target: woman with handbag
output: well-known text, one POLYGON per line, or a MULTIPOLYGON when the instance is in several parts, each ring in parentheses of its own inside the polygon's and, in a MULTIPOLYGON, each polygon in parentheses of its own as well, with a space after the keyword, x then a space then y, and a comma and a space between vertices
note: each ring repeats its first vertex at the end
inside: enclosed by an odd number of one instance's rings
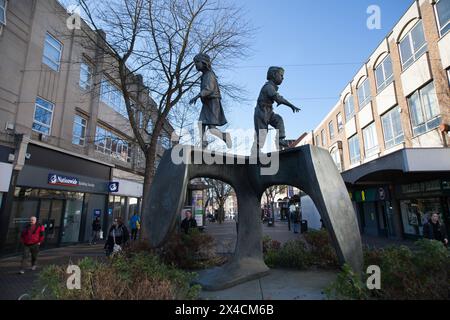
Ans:
POLYGON ((107 256, 120 252, 125 244, 129 241, 129 232, 123 221, 121 217, 117 217, 119 218, 114 219, 114 223, 110 228, 108 234, 108 238, 105 244, 105 250, 107 256))

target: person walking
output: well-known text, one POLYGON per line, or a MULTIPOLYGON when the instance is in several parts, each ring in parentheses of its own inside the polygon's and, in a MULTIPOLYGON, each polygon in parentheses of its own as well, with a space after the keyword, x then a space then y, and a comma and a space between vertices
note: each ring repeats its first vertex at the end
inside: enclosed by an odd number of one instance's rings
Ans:
POLYGON ((131 231, 131 238, 134 242, 137 238, 137 234, 140 229, 140 218, 138 214, 136 213, 134 213, 129 222, 130 227, 131 231))
POLYGON ((441 241, 445 246, 448 246, 448 238, 446 230, 444 224, 442 224, 439 220, 439 213, 435 212, 431 214, 431 218, 429 219, 427 223, 424 224, 423 229, 423 236, 428 239, 441 241))
POLYGON ((100 238, 101 225, 99 217, 96 217, 92 224, 92 238, 90 243, 91 245, 95 245, 100 238))
POLYGON ((24 268, 29 255, 31 255, 31 270, 36 270, 36 264, 38 256, 39 250, 40 245, 43 243, 44 239, 45 228, 41 224, 37 222, 37 218, 34 216, 30 217, 30 221, 23 230, 21 234, 21 241, 24 246, 23 256, 22 257, 20 274, 24 274, 25 272, 24 268))
POLYGON ((182 222, 181 224, 181 228, 187 235, 190 231, 190 229, 198 228, 197 227, 197 223, 195 219, 193 218, 192 213, 192 212, 188 210, 188 211, 185 212, 185 217, 182 222))
POLYGON ((129 239, 129 232, 123 221, 122 217, 119 217, 114 220, 113 224, 110 228, 108 232, 108 237, 104 247, 107 257, 112 255, 110 254, 117 253, 122 250, 123 246, 127 244, 129 239))

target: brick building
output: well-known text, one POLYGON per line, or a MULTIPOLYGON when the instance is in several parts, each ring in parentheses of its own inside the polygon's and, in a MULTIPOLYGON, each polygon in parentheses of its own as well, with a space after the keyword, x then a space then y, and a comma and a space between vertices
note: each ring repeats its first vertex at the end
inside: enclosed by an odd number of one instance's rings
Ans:
POLYGON ((328 149, 347 186, 357 213, 362 233, 379 236, 416 238, 422 236, 422 226, 431 212, 439 212, 446 225, 450 227, 450 150, 448 146, 450 139, 448 128, 450 121, 450 0, 419 0, 414 2, 342 91, 339 100, 317 127, 296 141, 297 146, 309 143, 328 149))

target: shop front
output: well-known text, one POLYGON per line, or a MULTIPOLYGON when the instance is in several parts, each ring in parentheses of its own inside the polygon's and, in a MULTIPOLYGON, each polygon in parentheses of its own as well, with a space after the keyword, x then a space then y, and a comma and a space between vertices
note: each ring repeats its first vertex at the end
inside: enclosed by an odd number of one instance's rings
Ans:
POLYGON ((423 226, 429 219, 432 213, 439 213, 440 217, 440 221, 446 225, 447 229, 450 225, 449 205, 450 193, 450 181, 435 179, 437 180, 398 185, 396 192, 400 205, 403 232, 405 238, 417 239, 423 236, 423 226))
POLYGON ((111 168, 107 165, 81 158, 37 145, 29 144, 27 152, 31 155, 18 175, 8 221, 8 227, 6 240, 1 253, 9 253, 21 250, 20 237, 20 232, 32 216, 36 216, 39 222, 46 227, 44 248, 89 241, 91 234, 91 228, 92 220, 97 216, 103 219, 107 212, 108 186, 111 168))
POLYGON ((117 168, 113 168, 113 180, 116 185, 116 187, 109 190, 110 192, 108 202, 108 218, 107 227, 110 226, 115 218, 121 217, 126 224, 135 213, 141 216, 141 207, 143 191, 143 177, 117 168))
POLYGON ((393 209, 391 196, 388 186, 377 186, 358 190, 353 192, 351 196, 352 200, 355 202, 361 231, 364 234, 372 236, 392 237, 396 237, 395 226, 394 211, 393 209))

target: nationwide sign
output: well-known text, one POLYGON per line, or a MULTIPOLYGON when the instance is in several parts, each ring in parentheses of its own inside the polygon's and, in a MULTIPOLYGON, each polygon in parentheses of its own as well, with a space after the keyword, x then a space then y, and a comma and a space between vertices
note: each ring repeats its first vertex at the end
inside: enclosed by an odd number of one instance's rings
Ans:
POLYGON ((79 186, 79 179, 74 177, 70 177, 57 174, 50 173, 48 177, 48 184, 53 185, 67 186, 71 186, 76 187, 74 186, 79 186))

